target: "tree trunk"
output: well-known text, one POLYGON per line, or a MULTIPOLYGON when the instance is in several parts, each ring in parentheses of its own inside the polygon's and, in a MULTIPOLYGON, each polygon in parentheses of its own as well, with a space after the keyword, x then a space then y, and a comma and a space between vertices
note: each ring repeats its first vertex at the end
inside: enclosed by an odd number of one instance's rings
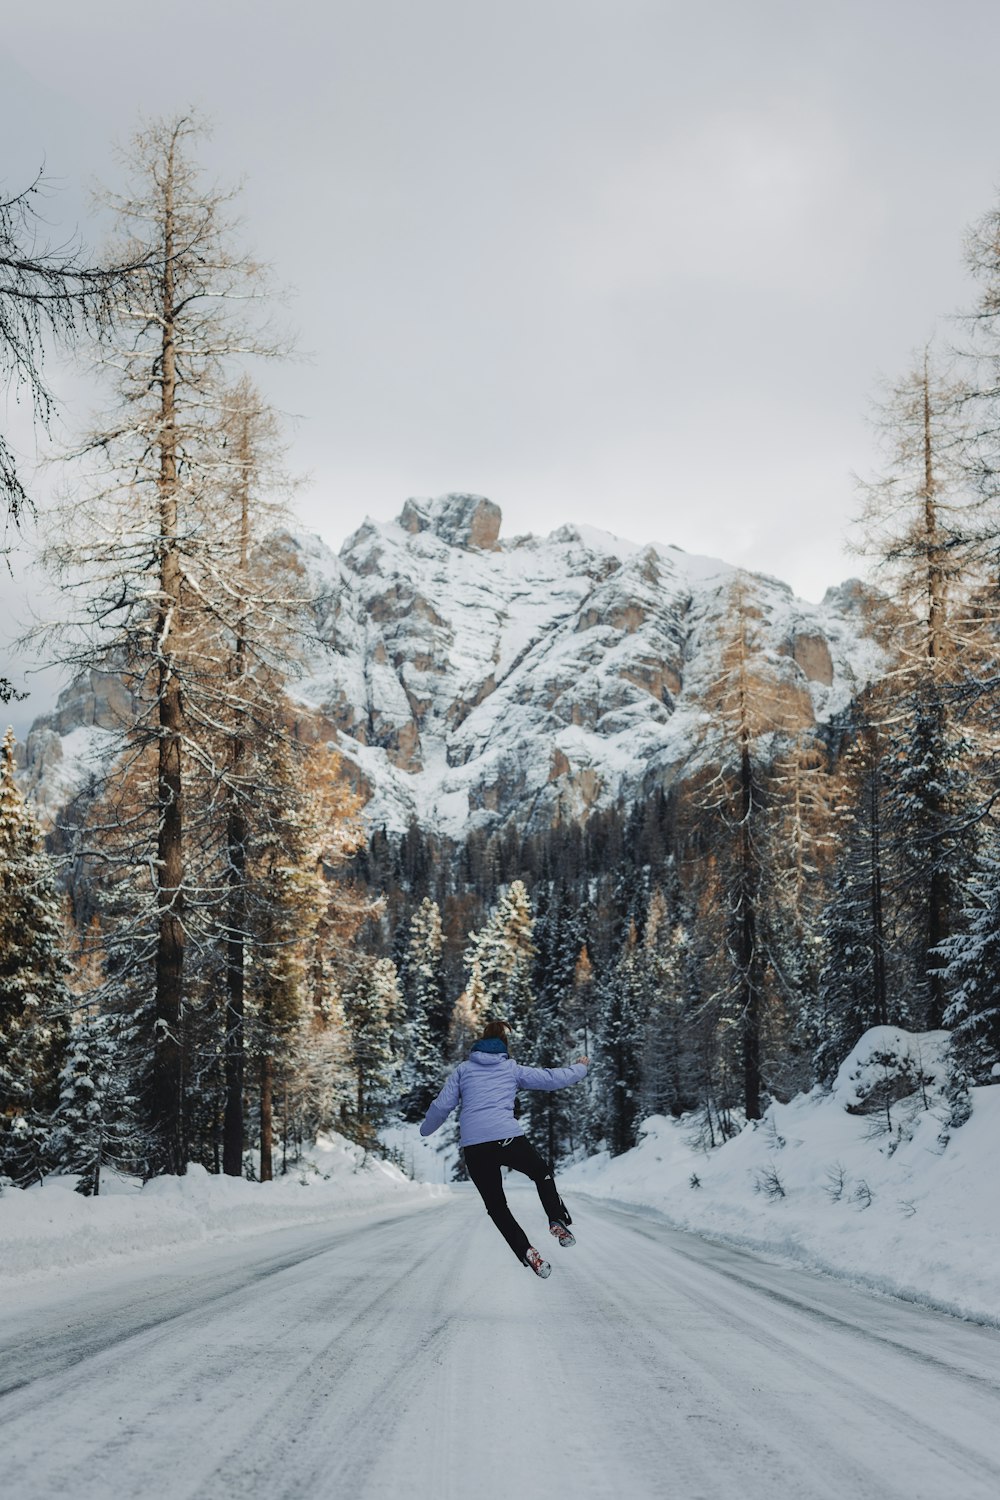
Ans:
POLYGON ((929 364, 929 357, 925 351, 923 383, 924 520, 926 557, 927 625, 927 654, 932 663, 943 655, 947 607, 945 574, 942 561, 937 508, 937 490, 934 471, 929 364))
POLYGON ((271 1181, 273 1176, 272 1165, 273 1135, 273 1056, 267 1052, 261 1059, 260 1070, 260 1181, 271 1181))
POLYGON ((884 944, 884 922, 881 855, 881 818, 879 773, 877 763, 872 769, 869 795, 871 840, 871 935, 873 959, 873 1006, 876 1025, 889 1025, 884 944))
MULTIPOLYGON (((931 867, 927 889, 926 946, 924 960, 927 973, 928 996, 926 1022, 929 1029, 941 1029, 948 1003, 943 976, 935 966, 934 950, 951 932, 951 883, 947 872, 940 862, 940 848, 936 839, 930 848, 931 867)), ((928 795, 927 804, 934 832, 938 836, 946 820, 946 807, 938 790, 941 778, 936 775, 928 795)), ((943 705, 937 686, 933 683, 935 721, 933 740, 936 747, 941 747, 945 730, 943 705)))
POLYGON ((760 1026, 761 1022, 756 929, 756 897, 755 860, 750 827, 753 806, 752 769, 748 743, 744 742, 741 754, 740 785, 741 799, 739 901, 737 928, 737 954, 740 977, 743 1041, 744 1093, 745 1112, 748 1119, 759 1119, 761 1114, 760 1026))
MULTIPOLYGON (((226 949, 227 994, 225 1040, 225 1074, 226 1096, 224 1121, 223 1170, 228 1176, 241 1176, 243 1169, 244 1131, 243 1095, 244 1089, 244 1024, 246 896, 245 887, 246 833, 245 822, 237 796, 231 793, 227 829, 229 858, 230 904, 226 949)), ((233 774, 237 776, 243 752, 243 742, 235 740, 233 756, 233 774)))
MULTIPOLYGON (((241 604, 231 674, 237 704, 231 749, 227 839, 229 863, 229 916, 226 942, 227 990, 225 1041, 226 1092, 223 1163, 226 1175, 242 1176, 244 1143, 244 1116, 243 1107, 245 1039, 244 1026, 245 993, 245 951, 247 916, 246 876, 247 834, 240 783, 246 751, 245 711, 240 697, 245 690, 247 659, 245 594, 241 604)), ((249 469, 251 460, 248 410, 242 413, 238 458, 240 478, 241 523, 240 528, 240 579, 245 581, 249 552, 249 469)))
MULTIPOLYGON (((930 690, 934 695, 935 725, 934 744, 937 749, 943 744, 944 714, 934 669, 943 654, 947 639, 946 624, 947 605, 939 535, 931 421, 929 358, 925 352, 923 402, 924 428, 924 494, 927 555, 927 598, 928 602, 927 651, 930 668, 930 690)), ((927 957, 950 934, 950 894, 947 876, 936 863, 931 871, 927 895, 927 957)), ((928 973, 928 1027, 941 1028, 947 1003, 942 976, 931 968, 928 973)), ((929 810, 936 826, 941 825, 943 810, 939 796, 932 790, 929 800, 929 810)), ((932 786, 940 780, 940 764, 931 766, 932 786)), ((936 849, 932 849, 932 859, 936 859, 936 849)))
POLYGON ((761 1114, 761 1083, 760 1050, 761 1007, 757 943, 757 903, 758 893, 757 858, 753 840, 754 788, 751 748, 750 693, 747 669, 746 620, 741 596, 738 695, 738 733, 740 749, 736 940, 742 1032, 745 1113, 748 1119, 759 1119, 761 1114))
POLYGON ((184 722, 180 683, 175 673, 171 632, 177 629, 181 597, 181 571, 178 550, 177 438, 175 422, 176 362, 173 258, 174 254, 173 155, 171 150, 164 188, 164 267, 162 277, 163 334, 162 339, 159 505, 160 509, 160 595, 156 625, 158 656, 158 797, 159 811, 157 885, 158 929, 155 980, 155 1030, 152 1106, 157 1171, 182 1175, 187 1168, 183 1100, 183 1050, 182 1039, 184 934, 182 918, 183 884, 182 741, 184 722))

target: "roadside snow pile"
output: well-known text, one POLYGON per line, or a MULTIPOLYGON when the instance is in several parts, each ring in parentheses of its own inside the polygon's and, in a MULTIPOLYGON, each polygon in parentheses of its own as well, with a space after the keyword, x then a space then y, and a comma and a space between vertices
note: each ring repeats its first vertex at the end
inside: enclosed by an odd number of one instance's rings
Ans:
POLYGON ((138 1181, 103 1175, 100 1197, 85 1198, 74 1192, 75 1177, 49 1178, 42 1186, 24 1190, 9 1188, 0 1197, 0 1278, 21 1277, 118 1257, 132 1257, 177 1246, 250 1235, 264 1231, 320 1221, 338 1222, 344 1217, 390 1208, 420 1209, 436 1201, 442 1190, 412 1182, 395 1166, 373 1157, 341 1136, 333 1133, 321 1136, 307 1158, 286 1176, 267 1184, 214 1175, 193 1164, 185 1177, 159 1177, 142 1186, 138 1181))
POLYGON ((842 1066, 831 1092, 815 1091, 769 1109, 764 1119, 713 1151, 698 1147, 696 1121, 655 1116, 645 1121, 637 1148, 613 1160, 605 1152, 561 1173, 561 1185, 619 1202, 654 1207, 676 1226, 807 1265, 965 1317, 1000 1323, 1000 1181, 996 1167, 1000 1136, 1000 1087, 974 1088, 966 1095, 948 1089, 947 1032, 914 1034, 882 1026, 866 1033, 842 1066))

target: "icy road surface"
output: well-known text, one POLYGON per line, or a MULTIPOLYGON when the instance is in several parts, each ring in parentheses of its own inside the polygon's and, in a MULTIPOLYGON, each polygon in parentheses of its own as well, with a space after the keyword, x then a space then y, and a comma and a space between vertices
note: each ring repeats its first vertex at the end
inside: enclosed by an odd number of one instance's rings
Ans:
MULTIPOLYGON (((100 1270, 4 1293, 0 1321, 0 1485, 5 1500, 355 1500, 513 1500, 610 1500, 811 1500, 811 1496, 858 1500, 995 1500, 1000 1493, 1000 1333, 862 1293, 670 1230, 653 1219, 578 1200, 576 1248, 552 1251, 553 1275, 544 1283, 517 1265, 468 1189, 439 1206, 322 1229, 316 1225, 100 1270)), ((531 1190, 511 1195, 530 1231, 543 1227, 531 1190)))

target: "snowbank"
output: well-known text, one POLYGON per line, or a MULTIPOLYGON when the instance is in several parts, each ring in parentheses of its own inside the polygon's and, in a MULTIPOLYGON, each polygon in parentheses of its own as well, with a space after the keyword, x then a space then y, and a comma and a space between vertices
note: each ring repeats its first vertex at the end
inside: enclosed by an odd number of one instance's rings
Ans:
POLYGON ((1000 1136, 1000 1086, 971 1090, 972 1116, 958 1129, 948 1124, 951 1107, 944 1097, 946 1032, 911 1035, 894 1028, 876 1028, 866 1034, 843 1065, 831 1093, 814 1092, 771 1107, 765 1118, 713 1152, 698 1148, 693 1121, 655 1116, 645 1121, 637 1148, 613 1160, 604 1152, 561 1173, 563 1187, 657 1210, 676 1226, 845 1277, 865 1287, 914 1300, 963 1317, 1000 1324, 1000 1186, 996 1165, 1000 1136))
POLYGON ((129 1258, 173 1247, 250 1235, 264 1231, 392 1208, 419 1209, 439 1200, 443 1190, 412 1182, 395 1166, 372 1157, 338 1134, 322 1135, 303 1163, 287 1176, 266 1184, 214 1175, 193 1164, 184 1178, 163 1177, 143 1185, 106 1174, 99 1198, 84 1198, 74 1191, 75 1177, 50 1178, 44 1185, 23 1191, 9 1188, 0 1198, 0 1278, 18 1278, 120 1257, 129 1258))

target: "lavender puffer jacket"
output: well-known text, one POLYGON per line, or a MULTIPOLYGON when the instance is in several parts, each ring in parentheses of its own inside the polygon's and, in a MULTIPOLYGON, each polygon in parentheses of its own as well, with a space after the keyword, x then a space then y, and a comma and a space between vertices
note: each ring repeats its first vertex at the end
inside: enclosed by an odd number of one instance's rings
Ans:
POLYGON ((429 1107, 420 1128, 421 1135, 430 1135, 440 1127, 455 1107, 460 1105, 461 1146, 466 1146, 523 1135, 524 1130, 513 1114, 514 1099, 518 1088, 553 1091, 581 1081, 588 1071, 585 1064, 575 1064, 567 1068, 547 1069, 523 1067, 503 1054, 473 1050, 468 1060, 462 1063, 450 1074, 438 1096, 429 1107))

